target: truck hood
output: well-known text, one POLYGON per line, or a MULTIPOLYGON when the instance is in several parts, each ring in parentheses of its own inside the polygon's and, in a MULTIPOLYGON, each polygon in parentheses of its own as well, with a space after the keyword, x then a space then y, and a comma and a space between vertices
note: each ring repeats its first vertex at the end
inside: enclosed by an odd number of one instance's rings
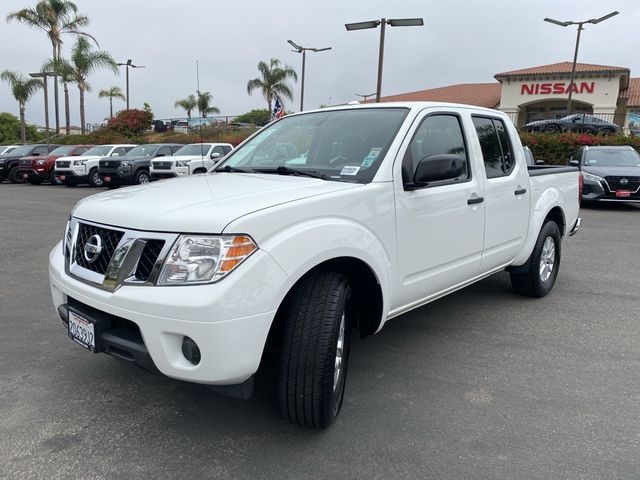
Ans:
POLYGON ((98 159, 105 158, 102 156, 96 156, 92 155, 88 156, 84 155, 86 156, 72 156, 60 157, 56 160, 68 161, 81 160, 87 160, 98 159))
POLYGON ((624 176, 635 177, 640 176, 640 167, 628 166, 582 166, 583 170, 586 172, 603 177, 608 176, 624 176))
POLYGON ((160 157, 153 160, 166 161, 190 160, 199 160, 203 158, 207 158, 206 151, 204 156, 198 155, 175 155, 167 157, 160 157))
POLYGON ((83 199, 75 207, 73 215, 78 218, 119 227, 149 231, 201 233, 222 233, 226 225, 240 217, 256 211, 306 198, 363 186, 360 184, 329 181, 304 177, 269 174, 214 173, 172 179, 106 192, 83 199))

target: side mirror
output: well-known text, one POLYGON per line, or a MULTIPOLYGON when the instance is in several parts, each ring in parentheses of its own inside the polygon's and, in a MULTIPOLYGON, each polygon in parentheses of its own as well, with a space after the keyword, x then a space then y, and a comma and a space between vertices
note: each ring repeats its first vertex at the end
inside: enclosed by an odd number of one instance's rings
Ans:
POLYGON ((543 160, 536 160, 535 163, 537 165, 545 165, 545 161, 543 160))
POLYGON ((113 157, 120 156, 120 154, 116 152, 115 152, 110 155, 113 157))
POLYGON ((40 153, 36 152, 32 153, 32 156, 40 156, 40 153))
POLYGON ((570 159, 568 163, 569 166, 578 167, 580 166, 580 162, 577 160, 570 159))
POLYGON ((431 182, 456 179, 462 175, 464 171, 464 160, 457 155, 449 154, 442 154, 424 158, 420 160, 414 174, 413 182, 405 185, 409 190, 426 186, 431 182))
POLYGON ((210 157, 211 159, 215 159, 221 157, 221 154, 219 152, 216 152, 212 153, 210 157))

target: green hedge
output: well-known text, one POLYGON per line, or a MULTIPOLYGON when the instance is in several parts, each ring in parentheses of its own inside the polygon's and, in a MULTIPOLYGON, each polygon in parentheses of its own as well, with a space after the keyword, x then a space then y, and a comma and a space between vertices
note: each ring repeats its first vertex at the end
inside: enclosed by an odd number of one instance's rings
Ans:
POLYGON ((536 160, 543 160, 549 164, 565 164, 572 154, 581 146, 585 145, 589 146, 594 145, 610 146, 625 145, 632 145, 636 150, 640 150, 640 137, 627 136, 621 135, 595 135, 583 133, 568 132, 558 133, 537 133, 519 132, 523 145, 528 146, 532 151, 533 155, 536 160))

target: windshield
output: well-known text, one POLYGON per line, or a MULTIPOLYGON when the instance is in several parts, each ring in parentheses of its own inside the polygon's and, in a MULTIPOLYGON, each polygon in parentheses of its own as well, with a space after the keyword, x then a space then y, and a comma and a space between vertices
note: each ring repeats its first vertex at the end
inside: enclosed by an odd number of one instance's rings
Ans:
POLYGON ((112 146, 110 145, 103 145, 101 146, 95 146, 87 150, 83 155, 84 156, 106 156, 112 148, 112 146))
POLYGON ((126 155, 129 156, 151 156, 156 150, 158 146, 152 145, 141 145, 136 147, 129 151, 126 155))
POLYGON ((640 166, 640 156, 634 149, 600 149, 596 150, 587 150, 585 154, 584 163, 585 166, 629 166, 636 167, 640 166))
POLYGON ((7 155, 16 149, 18 147, 1 147, 0 150, 0 156, 5 155, 7 155))
POLYGON ((30 154, 33 149, 33 145, 26 145, 24 146, 18 147, 14 149, 11 153, 12 156, 21 156, 19 155, 25 156, 30 154))
POLYGON ((321 175, 328 180, 367 182, 371 181, 390 144, 408 112, 407 108, 368 108, 361 109, 330 111, 323 111, 287 117, 265 128, 248 142, 231 153, 217 171, 223 171, 225 167, 242 169, 264 173, 282 173, 283 167, 321 175))
POLYGON ((74 146, 64 146, 56 148, 52 151, 51 151, 49 155, 54 156, 68 156, 72 154, 72 152, 77 148, 74 146))
POLYGON ((202 156, 206 155, 211 145, 203 144, 190 144, 182 147, 174 154, 174 156, 185 155, 198 155, 202 156))

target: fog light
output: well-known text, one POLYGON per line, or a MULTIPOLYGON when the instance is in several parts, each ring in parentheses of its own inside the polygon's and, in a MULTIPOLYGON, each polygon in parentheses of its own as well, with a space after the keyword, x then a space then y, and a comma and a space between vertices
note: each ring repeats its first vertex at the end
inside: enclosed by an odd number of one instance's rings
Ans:
POLYGON ((184 356, 188 361, 194 365, 200 364, 201 356, 199 348, 195 342, 189 337, 185 336, 182 342, 182 352, 184 356))

